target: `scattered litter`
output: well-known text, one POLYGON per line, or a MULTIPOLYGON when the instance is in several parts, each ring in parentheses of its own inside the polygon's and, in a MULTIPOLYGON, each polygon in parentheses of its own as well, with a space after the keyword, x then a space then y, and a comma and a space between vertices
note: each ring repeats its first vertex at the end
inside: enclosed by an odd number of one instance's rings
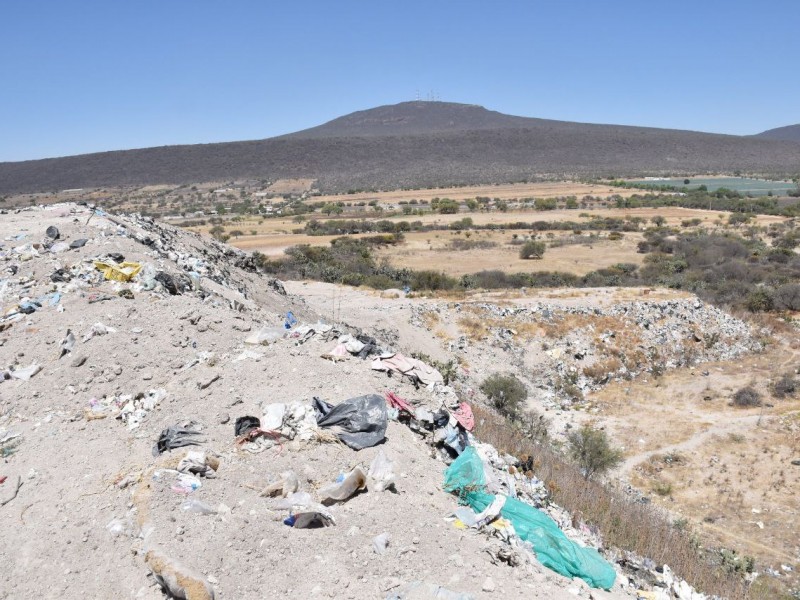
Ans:
POLYGON ((72 277, 69 271, 63 268, 59 268, 50 275, 51 281, 55 283, 65 283, 71 281, 72 277))
POLYGON ((293 313, 289 311, 286 316, 284 323, 284 328, 288 330, 292 328, 298 322, 296 318, 293 313))
POLYGON ((177 470, 182 473, 189 473, 209 478, 214 477, 219 468, 220 462, 217 457, 209 454, 205 451, 188 451, 178 464, 177 470))
POLYGON ((248 434, 251 430, 260 429, 261 423, 257 417, 251 416, 244 416, 236 419, 234 427, 236 437, 240 437, 248 434))
POLYGON ((391 373, 395 372, 408 377, 414 382, 418 382, 430 387, 438 383, 443 383, 443 378, 440 372, 432 367, 417 359, 407 357, 399 353, 388 353, 380 356, 373 360, 371 367, 374 370, 382 371, 391 373))
POLYGON ((268 485, 261 491, 260 496, 270 497, 279 496, 283 498, 287 498, 293 495, 299 489, 299 482, 297 476, 293 471, 289 470, 282 473, 278 480, 268 485))
POLYGON ((218 512, 217 508, 197 499, 190 499, 182 502, 181 509, 185 512, 192 512, 203 515, 208 515, 215 514, 218 512))
POLYGON ((283 338, 286 336, 286 330, 279 327, 270 327, 266 326, 250 335, 245 340, 245 344, 256 345, 266 345, 283 338))
POLYGON ((465 402, 461 402, 457 410, 453 412, 453 415, 456 419, 466 431, 472 431, 475 425, 473 413, 471 407, 465 402))
POLYGON ((418 581, 410 583, 386 596, 386 600, 474 600, 474 597, 468 594, 455 592, 435 584, 418 581))
POLYGON ((0 458, 6 458, 16 452, 22 440, 22 434, 10 431, 7 431, 0 433, 0 458))
POLYGON ((320 489, 319 492, 320 500, 323 505, 328 505, 345 501, 360 491, 366 489, 367 483, 367 475, 360 466, 355 468, 345 476, 336 482, 320 489))
MULTIPOLYGON (((499 514, 510 521, 516 534, 524 541, 531 543, 538 559, 542 564, 567 577, 579 577, 593 587, 608 589, 612 588, 616 575, 614 568, 603 559, 595 549, 582 547, 567 538, 554 521, 548 515, 521 501, 511 497, 505 499, 499 514)), ((497 496, 485 492, 486 484, 483 462, 473 446, 469 446, 445 473, 444 490, 458 494, 461 501, 480 514, 490 515, 497 496)))
POLYGON ((128 282, 139 273, 142 268, 141 264, 133 262, 124 262, 120 264, 114 264, 101 261, 94 261, 94 267, 102 272, 106 280, 122 282, 128 282))
POLYGON ((41 371, 42 367, 39 365, 34 363, 25 368, 12 370, 10 372, 10 376, 15 379, 24 381, 28 381, 34 376, 41 371))
POLYGON ((75 342, 75 337, 71 330, 67 329, 66 335, 59 345, 61 350, 60 354, 59 359, 71 352, 74 346, 75 342))
POLYGON ((374 537, 372 541, 372 546, 375 553, 379 555, 383 555, 387 550, 389 543, 389 534, 385 532, 374 537))
POLYGON ((153 448, 153 455, 156 456, 166 451, 182 447, 193 445, 197 445, 203 441, 195 437, 202 434, 197 429, 182 427, 178 425, 174 425, 162 430, 156 443, 153 448))
POLYGON ((101 336, 116 332, 116 329, 107 326, 100 322, 93 325, 89 332, 83 336, 82 341, 84 343, 88 342, 91 339, 96 336, 101 336))
POLYGON ((395 487, 395 477, 393 471, 393 463, 386 456, 381 448, 370 466, 368 473, 368 486, 371 491, 386 491, 395 487))
POLYGON ((319 512, 307 512, 293 515, 284 520, 284 524, 294 528, 303 529, 312 529, 328 527, 336 524, 332 516, 319 512))
POLYGON ((162 271, 155 273, 154 280, 161 284, 164 289, 171 295, 178 295, 180 292, 174 278, 170 275, 162 271))
POLYGON ((318 398, 314 397, 314 406, 317 413, 317 425, 324 428, 331 427, 342 442, 354 450, 360 450, 364 448, 374 446, 384 441, 388 418, 386 402, 382 397, 376 394, 357 397, 334 406, 318 398))

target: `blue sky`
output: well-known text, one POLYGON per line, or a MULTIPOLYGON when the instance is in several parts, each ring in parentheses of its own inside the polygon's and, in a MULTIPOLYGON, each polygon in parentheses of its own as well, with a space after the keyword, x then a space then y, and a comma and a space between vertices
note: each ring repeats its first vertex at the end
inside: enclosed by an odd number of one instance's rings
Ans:
POLYGON ((353 111, 434 94, 441 100, 479 104, 504 113, 575 121, 628 124, 745 134, 799 122, 800 0, 723 1, 581 0, 472 2, 439 0, 278 2, 237 0, 2 0, 0 12, 0 162, 136 147, 263 138, 309 127, 353 111))

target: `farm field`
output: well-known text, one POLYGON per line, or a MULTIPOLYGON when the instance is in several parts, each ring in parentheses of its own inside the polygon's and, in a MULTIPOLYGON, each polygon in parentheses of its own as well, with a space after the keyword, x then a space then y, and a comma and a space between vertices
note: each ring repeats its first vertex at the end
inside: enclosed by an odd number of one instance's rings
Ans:
POLYGON ((703 185, 711 192, 724 188, 755 196, 764 196, 771 192, 776 195, 783 194, 796 188, 794 183, 787 181, 777 181, 740 177, 701 177, 699 178, 688 178, 690 182, 687 186, 684 182, 686 178, 658 179, 628 180, 632 184, 655 185, 665 185, 679 187, 685 187, 689 189, 696 189, 703 185))

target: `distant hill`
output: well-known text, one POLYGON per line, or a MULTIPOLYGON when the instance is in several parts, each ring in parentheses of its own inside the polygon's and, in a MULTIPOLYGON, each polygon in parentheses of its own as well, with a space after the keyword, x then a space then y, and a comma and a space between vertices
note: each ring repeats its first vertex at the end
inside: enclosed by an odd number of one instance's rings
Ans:
POLYGON ((768 130, 758 134, 753 137, 758 137, 766 139, 800 142, 800 124, 792 125, 768 130))
POLYGON ((264 140, 149 148, 0 164, 0 194, 124 185, 177 184, 238 179, 314 178, 322 191, 346 191, 350 189, 389 189, 475 183, 495 183, 528 180, 544 174, 562 176, 621 176, 744 171, 782 174, 796 171, 800 160, 800 144, 751 136, 732 136, 675 130, 555 121, 506 115, 472 105, 437 102, 407 102, 353 113, 308 130, 264 140))

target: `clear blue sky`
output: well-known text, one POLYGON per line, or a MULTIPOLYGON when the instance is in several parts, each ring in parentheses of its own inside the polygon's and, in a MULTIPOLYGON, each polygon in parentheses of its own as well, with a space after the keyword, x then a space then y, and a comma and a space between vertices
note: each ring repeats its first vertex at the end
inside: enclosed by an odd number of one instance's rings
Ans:
POLYGON ((800 122, 800 0, 671 0, 576 0, 485 2, 445 0, 272 2, 265 0, 2 0, 0 7, 0 162, 135 147, 264 138, 313 126, 349 112, 424 97, 433 90, 440 100, 479 104, 504 113, 575 121, 629 124, 743 134, 800 122))

